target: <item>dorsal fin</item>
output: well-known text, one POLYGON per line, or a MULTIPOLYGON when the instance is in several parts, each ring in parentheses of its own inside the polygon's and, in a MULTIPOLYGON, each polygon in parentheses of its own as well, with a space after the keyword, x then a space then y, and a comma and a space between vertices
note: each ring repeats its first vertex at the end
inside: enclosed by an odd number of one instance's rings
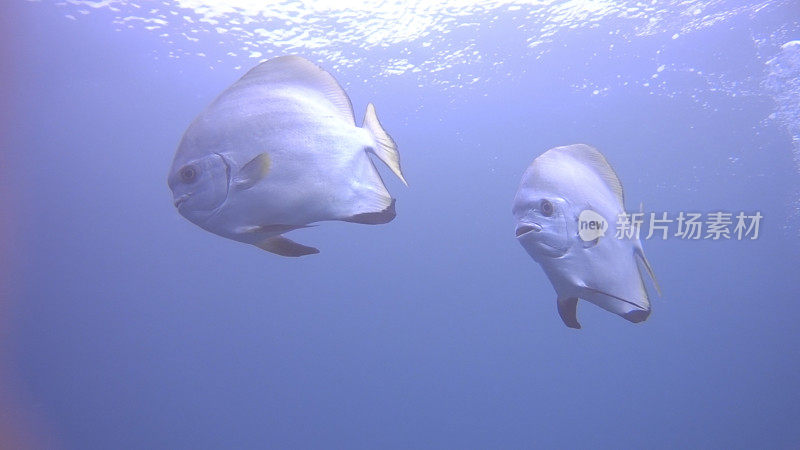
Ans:
POLYGON ((247 83, 252 82, 262 84, 288 84, 305 87, 322 93, 336 108, 349 123, 355 124, 354 114, 349 97, 331 74, 310 61, 297 55, 288 55, 274 58, 263 62, 246 73, 237 83, 247 83))
POLYGON ((624 208, 624 198, 623 189, 618 177, 614 170, 605 158, 597 149, 585 144, 575 144, 567 146, 559 147, 559 150, 570 155, 579 161, 593 168, 599 175, 612 192, 614 192, 622 207, 624 208))

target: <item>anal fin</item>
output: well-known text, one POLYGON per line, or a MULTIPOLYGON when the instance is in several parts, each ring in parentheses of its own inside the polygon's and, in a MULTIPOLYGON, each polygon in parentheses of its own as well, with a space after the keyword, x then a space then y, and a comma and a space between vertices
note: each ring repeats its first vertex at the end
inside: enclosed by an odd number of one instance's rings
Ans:
POLYGON ((371 225, 388 223, 394 219, 396 215, 395 208, 395 199, 391 199, 391 204, 381 211, 376 212, 360 213, 343 219, 344 221, 362 224, 371 224, 371 225))
POLYGON ((557 301, 559 315, 566 326, 575 329, 580 329, 581 327, 577 319, 577 306, 578 298, 558 298, 557 301))
POLYGON ((281 256, 294 257, 320 253, 317 248, 306 246, 279 235, 269 238, 255 246, 270 252, 281 256))

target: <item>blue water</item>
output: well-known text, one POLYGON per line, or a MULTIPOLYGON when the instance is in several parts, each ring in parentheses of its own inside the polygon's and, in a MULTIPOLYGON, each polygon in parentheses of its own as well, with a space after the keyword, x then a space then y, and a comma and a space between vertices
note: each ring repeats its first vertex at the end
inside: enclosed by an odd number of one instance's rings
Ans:
POLYGON ((800 192, 799 57, 785 43, 800 38, 800 9, 794 1, 653 2, 651 6, 603 2, 606 9, 582 16, 582 2, 547 6, 457 5, 430 13, 389 4, 401 16, 360 9, 308 13, 290 3, 253 12, 240 8, 215 17, 195 4, 214 2, 10 2, 2 5, 2 144, 0 192, 3 267, 0 341, 0 448, 796 448, 800 443, 800 359, 798 278, 800 263, 800 192), (350 94, 359 124, 368 102, 375 103, 382 123, 398 144, 408 189, 381 167, 390 192, 397 198, 397 218, 387 225, 371 226, 331 222, 291 233, 294 240, 320 248, 321 254, 290 260, 206 232, 182 218, 173 206, 165 175, 186 125, 219 93, 261 59, 287 53, 300 53, 332 72, 350 94), (541 269, 515 241, 511 202, 524 168, 548 147, 586 141, 603 151, 622 179, 629 210, 759 212, 764 216, 758 240, 649 240, 642 243, 664 290, 647 322, 633 325, 586 302, 578 306, 583 330, 566 329, 557 315, 554 290, 541 269))

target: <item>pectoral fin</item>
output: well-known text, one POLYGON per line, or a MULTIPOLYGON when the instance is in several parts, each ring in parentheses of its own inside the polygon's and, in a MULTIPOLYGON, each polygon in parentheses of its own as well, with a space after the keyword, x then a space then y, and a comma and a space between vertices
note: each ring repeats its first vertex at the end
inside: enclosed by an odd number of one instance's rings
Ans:
POLYGON ((256 245, 259 248, 278 255, 290 257, 297 257, 307 255, 320 253, 317 248, 306 246, 295 242, 289 239, 279 235, 270 238, 256 245))
POLYGON ((258 155, 243 166, 233 180, 233 185, 239 190, 249 189, 268 174, 271 167, 271 161, 268 153, 265 152, 258 155))
POLYGON ((578 298, 557 298, 558 311, 565 325, 571 328, 577 329, 581 328, 576 316, 578 298))
POLYGON ((641 278, 644 279, 642 268, 642 266, 649 275, 654 287, 659 295, 662 295, 662 292, 654 272, 641 247, 635 248, 635 254, 637 266, 638 266, 641 278))

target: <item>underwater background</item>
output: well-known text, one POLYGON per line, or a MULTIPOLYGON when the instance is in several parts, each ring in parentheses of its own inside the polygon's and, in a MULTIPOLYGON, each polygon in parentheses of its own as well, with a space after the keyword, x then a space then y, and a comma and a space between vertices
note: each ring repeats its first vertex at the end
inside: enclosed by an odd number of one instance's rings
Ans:
POLYGON ((0 126, 0 448, 797 448, 800 444, 800 342, 798 338, 800 258, 800 42, 800 5, 795 0, 751 1, 316 2, 204 1, 7 1, 1 5, 0 126), (329 222, 290 235, 322 253, 290 260, 206 232, 179 216, 165 179, 182 131, 213 98, 259 61, 283 54, 301 54, 332 73, 350 96, 359 125, 368 102, 374 102, 383 126, 397 142, 408 188, 377 164, 397 204, 397 219, 381 227, 329 222), (577 309, 583 330, 567 329, 557 314, 554 290, 541 269, 515 241, 511 202, 525 166, 548 148, 581 141, 604 152, 625 187, 627 209, 660 212, 761 212, 759 239, 645 239, 642 244, 663 289, 647 322, 635 325, 583 301, 577 309))

